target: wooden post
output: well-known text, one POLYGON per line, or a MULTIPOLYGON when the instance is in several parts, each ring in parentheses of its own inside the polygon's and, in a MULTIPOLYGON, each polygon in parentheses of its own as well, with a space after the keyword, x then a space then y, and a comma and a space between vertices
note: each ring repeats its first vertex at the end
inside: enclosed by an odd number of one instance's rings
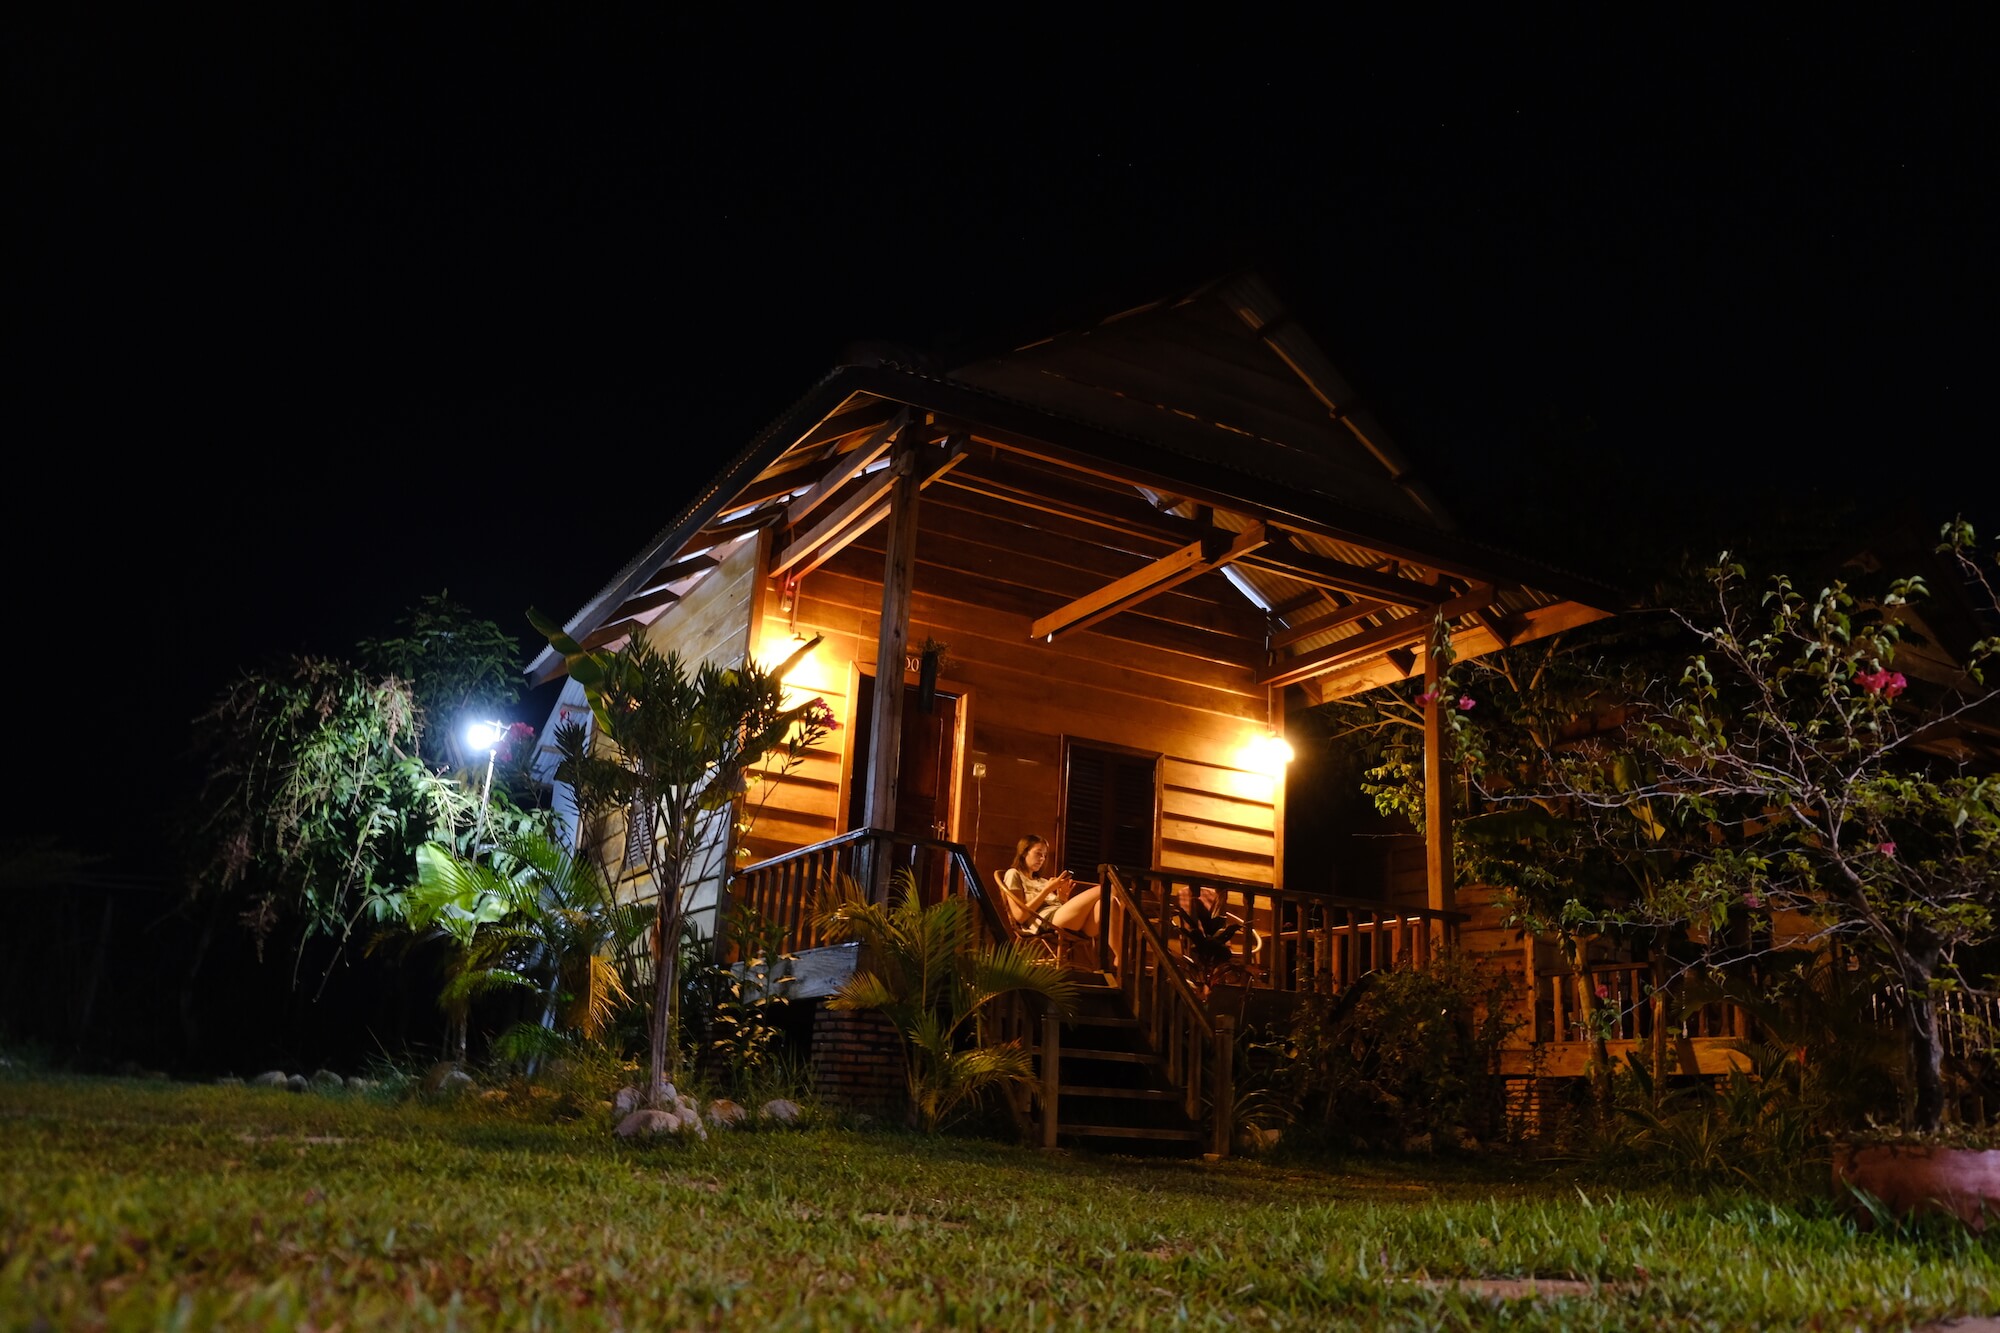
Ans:
MULTIPOLYGON (((1424 743, 1425 831, 1428 904, 1433 911, 1442 913, 1455 911, 1455 872, 1453 863, 1451 829, 1451 803, 1444 761, 1446 733, 1443 721, 1446 703, 1440 696, 1440 674, 1436 641, 1429 643, 1424 656, 1424 683, 1428 701, 1424 707, 1423 725, 1424 743)), ((1439 945, 1447 944, 1447 921, 1441 917, 1435 922, 1439 945)))
POLYGON ((1042 1148, 1051 1149, 1057 1147, 1058 1107, 1060 1076, 1061 1021, 1054 1011, 1044 1013, 1042 1036, 1042 1093, 1041 1097, 1042 1133, 1042 1148))
POLYGON ((1213 1122, 1212 1153, 1217 1158, 1229 1157, 1233 1138, 1233 1051, 1235 1020, 1230 1014, 1217 1014, 1214 1019, 1213 1122))
MULTIPOLYGON (((906 425, 896 438, 891 467, 894 480, 890 493, 883 585, 864 813, 866 827, 894 831, 905 668, 909 630, 909 613, 914 573, 918 510, 918 433, 915 425, 906 425)), ((871 895, 878 901, 886 901, 888 855, 875 855, 869 868, 871 895)))

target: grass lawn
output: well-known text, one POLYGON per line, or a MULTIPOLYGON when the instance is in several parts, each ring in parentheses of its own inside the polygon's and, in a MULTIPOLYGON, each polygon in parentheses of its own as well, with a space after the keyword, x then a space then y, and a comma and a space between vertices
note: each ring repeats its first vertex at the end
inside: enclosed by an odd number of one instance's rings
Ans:
POLYGON ((1522 1163, 1329 1169, 1282 1162, 1205 1164, 1042 1153, 972 1140, 826 1128, 716 1133, 709 1143, 615 1141, 608 1112, 558 1125, 475 1105, 450 1107, 250 1089, 0 1075, 0 1328, 103 1328, 1084 1328, 1248 1326, 1278 1328, 1901 1328, 2000 1309, 2000 1244, 1942 1226, 1860 1235, 1827 1206, 1578 1187, 1522 1163), (1441 1281, 1495 1276, 1567 1279, 1560 1294, 1508 1299, 1441 1281))

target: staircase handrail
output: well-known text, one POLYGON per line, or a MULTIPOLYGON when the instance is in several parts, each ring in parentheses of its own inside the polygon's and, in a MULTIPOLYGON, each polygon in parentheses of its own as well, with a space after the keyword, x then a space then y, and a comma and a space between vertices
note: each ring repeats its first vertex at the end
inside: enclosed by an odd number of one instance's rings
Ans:
MULTIPOLYGON (((1102 881, 1109 890, 1106 898, 1123 905, 1125 918, 1135 923, 1142 941, 1142 948, 1162 964, 1160 974, 1168 978, 1202 1035, 1212 1042, 1214 1033, 1204 1008, 1192 985, 1184 975, 1178 958, 1174 956, 1140 910, 1136 899, 1120 877, 1115 866, 1100 866, 1102 881)), ((1135 972, 1138 959, 1120 959, 1118 973, 1121 983, 1127 975, 1135 972)))
POLYGON ((1212 1023, 1195 992, 1114 865, 1098 867, 1102 886, 1100 949, 1110 949, 1112 930, 1117 930, 1116 965, 1112 975, 1154 1051, 1163 1058, 1165 1078, 1181 1092, 1181 1109, 1190 1121, 1203 1121, 1202 1104, 1206 1095, 1212 1146, 1217 1154, 1227 1154, 1232 1133, 1234 1094, 1232 1083, 1233 1021, 1225 1016, 1212 1023))

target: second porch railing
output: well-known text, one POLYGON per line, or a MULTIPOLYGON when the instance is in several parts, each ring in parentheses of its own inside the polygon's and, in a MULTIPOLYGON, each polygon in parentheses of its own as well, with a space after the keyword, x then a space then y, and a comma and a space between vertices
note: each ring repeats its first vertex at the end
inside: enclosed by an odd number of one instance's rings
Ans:
MULTIPOLYGON (((1119 870, 1134 909, 1177 951, 1181 934, 1173 910, 1199 898, 1203 889, 1213 890, 1218 909, 1243 923, 1228 942, 1232 962, 1251 988, 1288 992, 1331 992, 1344 989, 1366 973, 1402 966, 1425 967, 1437 949, 1455 944, 1463 914, 1425 907, 1399 907, 1380 902, 1274 888, 1264 884, 1174 870, 1119 870)), ((1109 894, 1100 909, 1109 910, 1109 894)))

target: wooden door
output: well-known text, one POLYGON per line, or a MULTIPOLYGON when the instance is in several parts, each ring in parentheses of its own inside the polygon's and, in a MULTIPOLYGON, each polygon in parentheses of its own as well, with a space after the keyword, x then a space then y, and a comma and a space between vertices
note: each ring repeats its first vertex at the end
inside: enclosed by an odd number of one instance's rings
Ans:
MULTIPOLYGON (((903 694, 900 755, 897 767, 895 832, 914 837, 948 839, 958 762, 957 747, 958 696, 935 692, 928 714, 921 709, 917 689, 907 687, 903 694)), ((865 827, 866 775, 872 747, 872 724, 875 677, 863 674, 858 691, 847 828, 865 827)), ((917 869, 928 899, 944 890, 945 858, 933 855, 908 863, 917 869)))

